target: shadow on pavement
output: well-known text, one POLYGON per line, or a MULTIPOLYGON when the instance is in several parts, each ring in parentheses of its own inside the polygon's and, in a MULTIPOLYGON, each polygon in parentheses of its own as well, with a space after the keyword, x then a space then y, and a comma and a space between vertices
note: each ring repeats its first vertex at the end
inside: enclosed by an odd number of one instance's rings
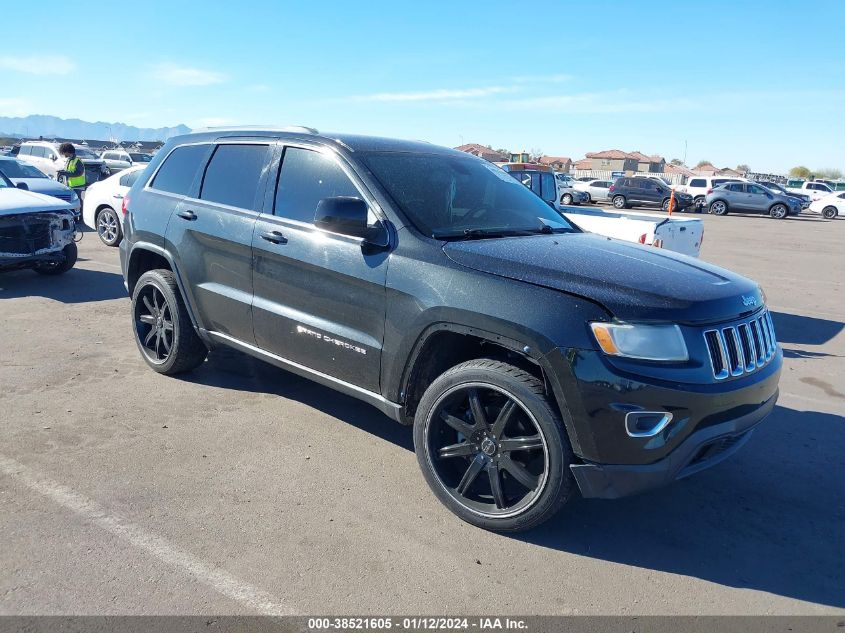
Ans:
POLYGON ((837 321, 772 311, 771 315, 774 323, 777 340, 782 344, 784 343, 802 345, 822 345, 837 336, 845 327, 845 323, 837 321))
POLYGON ((636 567, 684 575, 727 586, 769 592, 781 596, 838 607, 845 607, 845 567, 840 554, 845 550, 845 478, 842 473, 842 456, 845 452, 845 418, 823 413, 795 410, 778 406, 737 455, 709 470, 651 493, 613 501, 576 499, 552 521, 518 538, 544 547, 636 567))
POLYGON ((31 270, 22 270, 0 273, 0 300, 24 297, 39 296, 66 303, 80 303, 102 301, 128 297, 123 284, 122 275, 118 273, 95 271, 75 267, 66 273, 56 276, 41 275, 31 270))
POLYGON ((272 394, 300 402, 407 450, 413 451, 413 442, 411 430, 390 419, 375 408, 356 399, 274 366, 233 349, 220 347, 211 352, 207 360, 199 369, 177 377, 189 382, 239 391, 258 392, 272 394))
MULTIPOLYGON (((841 552, 845 550, 845 480, 842 474, 842 456, 845 452, 845 417, 778 407, 737 455, 709 470, 651 493, 613 501, 575 499, 548 523, 532 531, 511 537, 540 546, 626 565, 694 577, 727 586, 752 589, 815 603, 845 607, 845 567, 841 563, 841 552)), ((411 432, 366 404, 231 349, 217 349, 202 367, 185 376, 183 380, 235 390, 274 394, 306 404, 409 451, 413 449, 411 432)))

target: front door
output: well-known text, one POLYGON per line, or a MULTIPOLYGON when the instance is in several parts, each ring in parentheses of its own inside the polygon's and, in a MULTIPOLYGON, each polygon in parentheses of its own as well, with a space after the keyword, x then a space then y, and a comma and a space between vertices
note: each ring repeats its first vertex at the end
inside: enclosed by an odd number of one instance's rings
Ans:
POLYGON ((166 237, 173 245, 171 251, 179 255, 178 267, 191 303, 203 328, 254 345, 252 318, 252 236, 264 192, 272 153, 270 144, 232 141, 215 145, 201 178, 196 197, 189 197, 180 202, 169 222, 166 237))
POLYGON ((361 239, 330 233, 316 228, 312 222, 320 199, 338 196, 359 197, 373 204, 365 193, 363 184, 343 160, 331 151, 314 146, 285 146, 275 194, 266 198, 265 211, 258 219, 253 237, 254 267, 253 322, 257 346, 287 360, 371 391, 378 392, 385 317, 385 291, 388 251, 369 249, 361 239))

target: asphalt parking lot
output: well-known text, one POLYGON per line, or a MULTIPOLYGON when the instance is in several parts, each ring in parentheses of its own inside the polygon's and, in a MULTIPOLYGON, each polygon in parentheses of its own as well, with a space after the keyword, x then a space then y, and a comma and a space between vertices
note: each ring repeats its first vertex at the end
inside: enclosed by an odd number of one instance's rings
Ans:
POLYGON ((819 614, 845 611, 845 479, 842 460, 845 455, 845 285, 842 273, 845 218, 830 222, 812 217, 779 221, 753 216, 706 217, 702 258, 750 276, 764 286, 786 360, 777 410, 737 456, 710 470, 653 493, 617 501, 575 501, 547 525, 519 537, 491 534, 462 523, 435 500, 418 471, 409 432, 366 405, 235 352, 215 351, 199 370, 180 378, 165 378, 146 368, 133 342, 117 253, 86 233, 76 268, 61 278, 47 278, 25 271, 0 275, 0 570, 0 614, 352 613, 361 614, 819 614))

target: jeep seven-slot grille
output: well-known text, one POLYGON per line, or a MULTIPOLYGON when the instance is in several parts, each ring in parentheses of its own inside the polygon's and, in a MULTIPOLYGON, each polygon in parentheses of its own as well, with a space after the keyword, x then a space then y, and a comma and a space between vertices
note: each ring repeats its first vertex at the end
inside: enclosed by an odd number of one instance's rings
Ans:
POLYGON ((761 314, 742 322, 719 328, 706 330, 704 336, 707 346, 715 379, 720 380, 750 373, 768 364, 776 353, 777 345, 772 319, 768 310, 764 310, 761 314))

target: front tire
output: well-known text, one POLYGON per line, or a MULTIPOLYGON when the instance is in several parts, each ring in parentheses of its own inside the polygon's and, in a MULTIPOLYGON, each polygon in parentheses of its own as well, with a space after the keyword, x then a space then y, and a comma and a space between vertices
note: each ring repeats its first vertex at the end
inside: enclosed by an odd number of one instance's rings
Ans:
POLYGON ((72 242, 63 248, 64 260, 57 262, 37 262, 32 269, 39 274, 51 276, 62 274, 72 269, 77 260, 78 254, 78 249, 76 243, 72 242))
POLYGON ((822 210, 822 214, 825 219, 833 219, 837 217, 838 213, 838 209, 833 206, 827 206, 822 210))
POLYGON ((567 205, 572 205, 573 201, 573 199, 572 195, 567 193, 562 196, 561 200, 562 204, 567 205))
POLYGON ((728 208, 727 203, 721 200, 716 200, 710 204, 709 211, 711 214, 716 215, 723 216, 728 214, 728 208))
POLYGON ((622 209, 627 208, 626 200, 624 196, 620 195, 612 197, 612 202, 613 206, 617 209, 622 209))
POLYGON ((559 416, 545 396, 542 382, 519 368, 491 359, 477 359, 457 365, 433 381, 424 394, 416 412, 414 426, 414 443, 419 464, 427 483, 441 502, 461 519, 484 529, 507 532, 527 530, 551 518, 570 498, 574 490, 574 481, 569 466, 572 461, 572 452, 559 416))
POLYGON ((113 208, 106 206, 97 213, 95 223, 98 235, 104 244, 111 247, 115 247, 119 245, 122 238, 122 230, 119 216, 113 208))
POLYGON ((209 351, 194 329, 172 271, 164 269, 156 269, 144 273, 135 285, 132 298, 133 327, 136 343, 145 361, 155 372, 172 375, 191 370, 203 363, 209 351))
POLYGON ((788 214, 788 210, 786 206, 782 204, 776 204, 771 207, 769 213, 770 217, 774 219, 782 219, 786 218, 788 214))

